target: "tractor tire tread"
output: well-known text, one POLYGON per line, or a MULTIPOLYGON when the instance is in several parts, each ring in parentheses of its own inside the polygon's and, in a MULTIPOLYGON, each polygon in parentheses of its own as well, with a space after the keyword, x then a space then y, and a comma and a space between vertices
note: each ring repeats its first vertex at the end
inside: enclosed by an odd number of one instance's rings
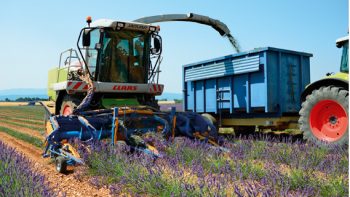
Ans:
MULTIPOLYGON (((303 131, 304 139, 309 140, 321 145, 325 144, 322 142, 313 135, 310 128, 309 122, 310 114, 311 110, 315 104, 322 100, 328 99, 335 100, 344 107, 348 117, 348 90, 343 89, 338 87, 330 86, 328 86, 324 87, 324 86, 312 91, 312 93, 306 97, 306 100, 302 103, 302 107, 300 111, 299 112, 300 117, 298 121, 299 125, 301 131, 303 131)), ((348 144, 348 127, 347 130, 343 136, 338 140, 332 143, 340 145, 347 144, 348 144)))

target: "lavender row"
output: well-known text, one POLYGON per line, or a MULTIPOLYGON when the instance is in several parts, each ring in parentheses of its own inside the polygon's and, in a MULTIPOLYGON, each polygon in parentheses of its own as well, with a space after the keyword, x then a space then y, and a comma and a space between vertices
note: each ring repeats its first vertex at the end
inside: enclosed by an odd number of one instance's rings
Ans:
POLYGON ((57 196, 50 188, 47 181, 46 182, 45 177, 39 174, 37 170, 33 170, 32 166, 29 160, 25 158, 22 154, 17 153, 14 149, 7 146, 2 142, 0 140, 0 196, 57 196))

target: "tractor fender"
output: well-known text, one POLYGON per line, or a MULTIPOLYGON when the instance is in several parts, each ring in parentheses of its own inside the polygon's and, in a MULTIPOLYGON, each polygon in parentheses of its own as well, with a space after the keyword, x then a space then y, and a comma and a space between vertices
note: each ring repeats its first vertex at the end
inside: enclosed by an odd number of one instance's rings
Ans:
POLYGON ((306 100, 307 95, 311 94, 313 90, 318 89, 323 86, 330 86, 339 87, 343 88, 347 90, 349 89, 349 82, 346 80, 338 78, 325 78, 320 80, 319 80, 309 84, 303 92, 301 96, 301 100, 302 102, 306 100))
POLYGON ((67 94, 68 93, 64 90, 60 91, 57 91, 56 96, 57 94, 57 98, 55 102, 55 113, 57 116, 60 112, 61 105, 63 101, 63 99, 67 94))

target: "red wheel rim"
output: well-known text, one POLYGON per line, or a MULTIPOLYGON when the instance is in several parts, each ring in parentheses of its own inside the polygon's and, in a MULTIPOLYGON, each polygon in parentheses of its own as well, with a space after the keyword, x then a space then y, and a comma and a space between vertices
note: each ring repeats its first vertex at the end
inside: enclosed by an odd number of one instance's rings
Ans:
POLYGON ((65 105, 63 109, 63 114, 61 115, 67 116, 72 114, 72 110, 70 106, 69 105, 65 105))
POLYGON ((310 115, 310 119, 309 119, 311 131, 315 137, 321 140, 329 142, 333 142, 338 140, 344 135, 347 130, 348 124, 348 120, 346 112, 342 106, 336 101, 332 100, 322 100, 317 103, 312 109, 310 115))

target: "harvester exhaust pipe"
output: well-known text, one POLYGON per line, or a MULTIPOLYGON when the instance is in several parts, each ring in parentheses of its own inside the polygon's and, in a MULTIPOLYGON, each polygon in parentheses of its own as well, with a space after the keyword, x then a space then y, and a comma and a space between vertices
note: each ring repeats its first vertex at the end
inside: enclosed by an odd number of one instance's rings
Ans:
POLYGON ((134 22, 145 23, 149 23, 147 24, 154 23, 163 22, 178 21, 193 22, 202 24, 210 26, 220 33, 221 36, 224 36, 228 38, 230 42, 234 49, 238 52, 240 52, 240 47, 237 41, 232 35, 228 27, 222 22, 218 20, 211 18, 207 16, 191 13, 187 13, 189 14, 170 14, 160 15, 145 17, 134 20, 134 22))

